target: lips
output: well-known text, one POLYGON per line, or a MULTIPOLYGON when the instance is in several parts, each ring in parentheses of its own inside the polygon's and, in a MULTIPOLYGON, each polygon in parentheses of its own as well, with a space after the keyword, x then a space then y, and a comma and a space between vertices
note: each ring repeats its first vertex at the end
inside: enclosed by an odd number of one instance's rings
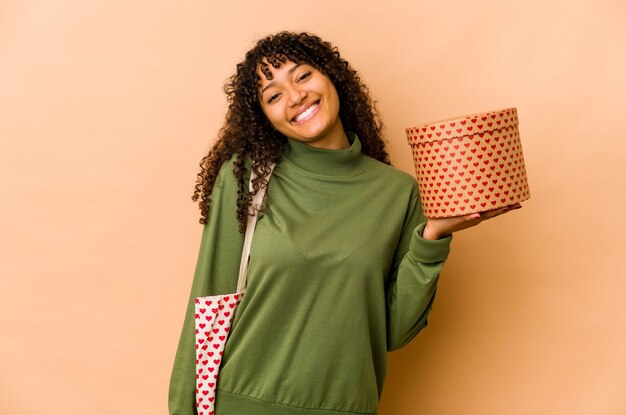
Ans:
POLYGON ((318 112, 320 101, 318 100, 306 108, 291 119, 291 124, 299 124, 305 122, 314 116, 318 112))

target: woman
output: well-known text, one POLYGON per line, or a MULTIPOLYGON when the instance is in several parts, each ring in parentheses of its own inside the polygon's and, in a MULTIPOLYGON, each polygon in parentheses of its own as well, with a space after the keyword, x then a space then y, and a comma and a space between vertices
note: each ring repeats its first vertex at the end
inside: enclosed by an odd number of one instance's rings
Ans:
POLYGON ((194 198, 199 201, 204 229, 191 296, 170 383, 170 414, 192 414, 195 410, 195 360, 193 298, 234 292, 251 196, 247 190, 251 170, 255 170, 254 193, 267 185, 266 205, 259 217, 252 247, 246 295, 239 307, 222 360, 215 411, 220 415, 270 415, 375 414, 385 378, 387 351, 405 346, 427 323, 441 268, 448 255, 452 233, 503 213, 515 207, 454 218, 425 220, 415 179, 391 166, 381 135, 382 125, 364 83, 333 46, 313 35, 283 32, 260 40, 246 56, 226 86, 229 108, 218 142, 202 161, 194 198), (277 163, 270 178, 269 165, 277 163))

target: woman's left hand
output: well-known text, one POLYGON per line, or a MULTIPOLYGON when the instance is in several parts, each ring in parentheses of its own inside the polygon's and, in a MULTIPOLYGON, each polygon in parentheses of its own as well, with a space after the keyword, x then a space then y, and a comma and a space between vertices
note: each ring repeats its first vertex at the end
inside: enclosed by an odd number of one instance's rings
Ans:
POLYGON ((423 232, 423 238, 429 240, 434 240, 444 238, 457 231, 475 226, 484 221, 508 212, 521 208, 521 204, 518 203, 513 205, 488 211, 461 216, 445 218, 433 218, 429 219, 423 232))

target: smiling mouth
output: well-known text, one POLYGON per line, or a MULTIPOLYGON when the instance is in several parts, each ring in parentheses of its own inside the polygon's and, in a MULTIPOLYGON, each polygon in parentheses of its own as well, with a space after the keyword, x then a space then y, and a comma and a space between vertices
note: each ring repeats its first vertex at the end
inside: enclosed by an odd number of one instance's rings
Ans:
POLYGON ((298 124, 306 121, 314 116, 318 109, 320 104, 320 101, 316 101, 311 105, 303 111, 294 117, 291 121, 292 124, 298 124))

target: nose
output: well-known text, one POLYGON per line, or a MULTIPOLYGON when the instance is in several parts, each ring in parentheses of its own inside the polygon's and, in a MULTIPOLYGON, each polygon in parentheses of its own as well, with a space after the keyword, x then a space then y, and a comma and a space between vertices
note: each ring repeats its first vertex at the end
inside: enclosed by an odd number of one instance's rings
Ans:
POLYGON ((296 87, 291 87, 287 92, 287 98, 288 96, 290 106, 297 106, 302 104, 307 95, 306 91, 300 88, 296 87))

